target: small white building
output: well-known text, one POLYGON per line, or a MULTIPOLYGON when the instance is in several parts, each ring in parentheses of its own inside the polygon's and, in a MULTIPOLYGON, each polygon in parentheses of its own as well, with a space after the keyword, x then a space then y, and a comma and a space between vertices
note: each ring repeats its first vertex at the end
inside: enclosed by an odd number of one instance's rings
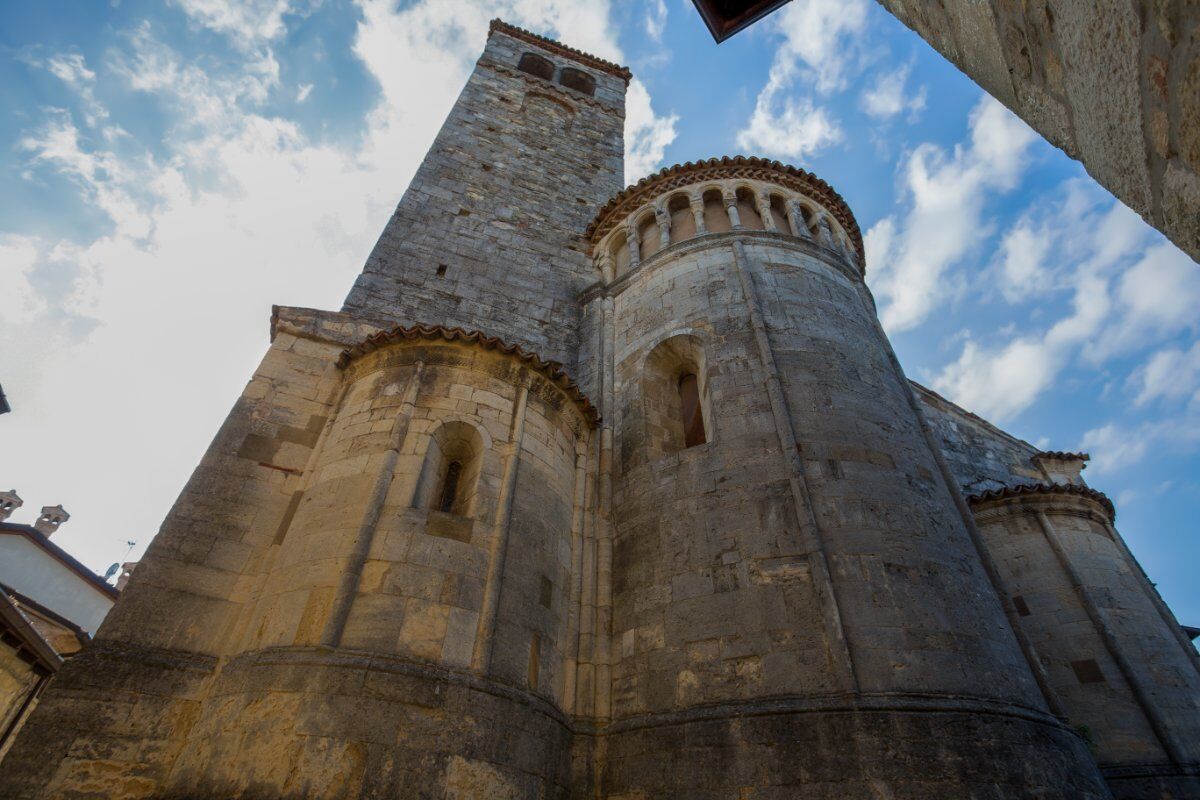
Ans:
POLYGON ((75 624, 89 635, 93 635, 117 599, 118 591, 56 544, 40 529, 46 526, 40 524, 33 526, 0 521, 0 581, 7 593, 25 597, 75 624))

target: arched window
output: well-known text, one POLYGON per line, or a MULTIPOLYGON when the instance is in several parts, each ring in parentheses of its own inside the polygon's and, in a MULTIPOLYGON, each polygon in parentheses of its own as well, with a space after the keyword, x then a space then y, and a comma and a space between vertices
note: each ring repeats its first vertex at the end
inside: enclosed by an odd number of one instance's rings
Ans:
POLYGON ((772 194, 770 198, 770 213, 773 219, 777 231, 783 233, 790 233, 790 226, 787 219, 785 201, 781 196, 772 194))
POLYGON ((440 426, 430 437, 413 501, 413 506, 463 516, 471 516, 475 513, 476 495, 485 447, 483 438, 475 427, 463 421, 451 421, 440 426))
POLYGON ((593 77, 585 72, 571 67, 564 67, 561 72, 559 82, 563 85, 569 88, 592 97, 595 91, 595 81, 593 77))
POLYGON ((554 66, 551 61, 543 57, 533 53, 526 53, 522 55, 518 65, 518 69, 527 73, 546 80, 552 80, 554 75, 554 66))
POLYGON ((640 221, 638 227, 640 260, 644 261, 661 249, 661 233, 654 214, 649 212, 640 221))
POLYGON ((685 373, 679 380, 678 387, 679 391, 684 440, 684 447, 688 448, 706 443, 703 414, 700 398, 698 379, 694 373, 685 373))
POLYGON ((630 429, 630 436, 637 439, 643 449, 637 460, 652 462, 664 456, 714 441, 713 413, 708 385, 708 368, 702 342, 693 335, 681 334, 669 338, 656 345, 646 357, 640 382, 641 397, 637 407, 637 413, 626 418, 638 429, 630 429))
POLYGON ((628 272, 630 264, 631 256, 625 233, 620 230, 613 238, 610 253, 613 259, 614 271, 614 278, 619 277, 628 272))
POLYGON ((730 219, 725 207, 720 189, 712 189, 705 192, 703 196, 704 204, 704 218, 706 231, 710 233, 726 232, 731 230, 730 219))
POLYGON ((696 233, 695 217, 691 208, 690 200, 686 195, 677 194, 668 201, 668 211, 670 215, 670 244, 694 237, 696 233))

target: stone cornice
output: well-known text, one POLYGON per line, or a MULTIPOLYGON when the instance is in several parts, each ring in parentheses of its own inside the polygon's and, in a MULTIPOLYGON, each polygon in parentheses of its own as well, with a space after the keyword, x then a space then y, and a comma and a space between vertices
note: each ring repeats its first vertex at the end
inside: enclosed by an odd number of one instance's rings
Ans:
POLYGON ((1112 502, 1105 494, 1089 487, 1080 485, 1039 483, 1017 485, 982 492, 965 498, 973 509, 986 504, 1001 501, 1039 498, 1070 497, 1091 501, 1101 506, 1110 523, 1115 519, 1115 508, 1112 502))
POLYGON ((825 206, 849 234, 861 263, 865 264, 862 234, 854 215, 842 197, 825 181, 802 169, 758 157, 727 156, 671 166, 628 187, 609 200, 585 231, 585 236, 593 245, 609 232, 616 220, 622 219, 653 198, 670 190, 705 181, 740 178, 774 183, 794 190, 825 206))
POLYGON ((359 343, 342 351, 337 359, 336 364, 339 369, 344 369, 353 361, 369 353, 392 344, 414 341, 431 341, 437 343, 452 343, 459 342, 499 352, 513 357, 554 385, 575 402, 590 425, 595 428, 599 421, 599 413, 566 372, 562 364, 541 359, 538 355, 478 331, 454 327, 415 325, 411 326, 398 326, 370 335, 359 343))
POLYGON ((489 38, 494 32, 499 32, 534 45, 562 57, 570 59, 597 70, 621 78, 627 85, 633 76, 628 68, 592 55, 550 39, 504 22, 498 18, 492 20, 489 27, 489 38))

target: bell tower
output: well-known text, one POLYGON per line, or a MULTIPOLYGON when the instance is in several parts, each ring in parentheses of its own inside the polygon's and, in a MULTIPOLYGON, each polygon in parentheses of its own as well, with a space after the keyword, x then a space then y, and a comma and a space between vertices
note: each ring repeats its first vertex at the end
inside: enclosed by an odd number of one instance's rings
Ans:
POLYGON ((578 345, 578 293, 595 279, 582 232, 597 209, 623 186, 624 95, 630 71, 498 21, 493 21, 487 45, 460 96, 367 261, 342 310, 357 316, 407 324, 432 322, 483 330, 560 363, 573 363, 578 345))

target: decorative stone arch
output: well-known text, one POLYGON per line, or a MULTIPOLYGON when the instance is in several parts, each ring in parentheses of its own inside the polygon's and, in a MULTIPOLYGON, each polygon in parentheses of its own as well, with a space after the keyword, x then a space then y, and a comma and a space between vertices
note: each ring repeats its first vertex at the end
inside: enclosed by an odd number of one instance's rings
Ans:
POLYGON ((653 255, 661 249, 661 238, 656 217, 657 206, 651 203, 632 217, 634 229, 638 239, 638 248, 641 261, 645 260, 653 255))
POLYGON ((790 232, 790 227, 787 216, 786 206, 787 202, 790 198, 781 191, 768 189, 768 210, 771 216, 775 226, 775 230, 781 232, 790 232))
POLYGON ((715 434, 714 417, 709 388, 708 364, 704 340, 692 330, 670 332, 648 349, 638 363, 637 374, 642 460, 649 463, 692 446, 713 441, 715 434), (694 392, 694 407, 689 408, 688 391, 694 392), (689 419, 684 416, 689 411, 694 413, 689 419))
POLYGON ((586 72, 572 67, 563 67, 559 76, 559 84, 588 96, 594 96, 596 87, 595 78, 586 72))
POLYGON ((705 226, 706 231, 712 233, 729 232, 732 227, 723 199, 725 187, 719 184, 708 184, 699 190, 702 201, 705 226))
POLYGON ((737 209, 741 228, 752 230, 764 230, 765 226, 760 216, 756 200, 757 188, 746 183, 740 182, 733 187, 737 202, 737 209))
POLYGON ((437 426, 425 437, 423 462, 412 501, 412 507, 449 513, 465 517, 474 516, 479 508, 478 487, 485 455, 491 448, 491 440, 486 431, 476 423, 461 417, 439 420, 437 426))
POLYGON ((670 244, 692 238, 697 235, 697 229, 695 217, 692 210, 692 197, 686 192, 680 191, 672 194, 665 200, 665 206, 670 218, 670 231, 669 240, 670 244))

